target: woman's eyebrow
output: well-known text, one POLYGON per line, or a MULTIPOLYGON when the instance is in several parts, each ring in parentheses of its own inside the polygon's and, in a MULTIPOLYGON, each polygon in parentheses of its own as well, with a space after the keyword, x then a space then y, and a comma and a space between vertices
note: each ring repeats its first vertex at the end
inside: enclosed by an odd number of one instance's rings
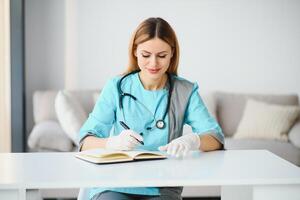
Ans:
MULTIPOLYGON (((156 53, 158 54, 165 53, 169 53, 166 51, 162 51, 160 52, 156 53)), ((145 50, 142 50, 143 52, 151 54, 152 53, 145 50)))

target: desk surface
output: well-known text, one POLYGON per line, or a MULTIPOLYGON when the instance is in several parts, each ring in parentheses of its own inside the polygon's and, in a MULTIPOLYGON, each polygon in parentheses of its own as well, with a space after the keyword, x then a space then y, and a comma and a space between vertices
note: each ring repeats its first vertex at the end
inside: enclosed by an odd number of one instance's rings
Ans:
POLYGON ((167 186, 192 186, 251 185, 295 184, 300 184, 300 168, 288 162, 268 151, 262 150, 227 150, 229 151, 199 152, 193 152, 186 158, 182 159, 170 158, 163 160, 142 161, 113 164, 97 165, 83 161, 74 157, 74 153, 0 153, 0 189, 17 188, 72 188, 106 186, 106 187, 167 186))

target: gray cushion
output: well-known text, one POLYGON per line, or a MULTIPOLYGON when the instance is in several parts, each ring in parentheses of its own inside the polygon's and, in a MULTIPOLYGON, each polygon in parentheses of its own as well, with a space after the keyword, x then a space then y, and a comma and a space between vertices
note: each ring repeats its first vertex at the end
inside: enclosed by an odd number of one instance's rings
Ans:
POLYGON ((32 131, 29 136, 28 141, 28 146, 33 149, 41 151, 43 149, 44 149, 44 151, 50 150, 48 151, 72 151, 73 149, 73 144, 72 142, 64 132, 58 122, 54 121, 45 121, 35 125, 32 131))
POLYGON ((288 142, 285 142, 273 140, 253 139, 241 139, 225 138, 225 149, 229 150, 252 149, 266 149, 288 161, 289 161, 299 166, 300 166, 300 149, 288 142))
POLYGON ((277 104, 282 105, 299 105, 298 100, 298 95, 272 95, 250 94, 240 94, 221 92, 217 92, 214 94, 217 105, 217 115, 218 121, 223 130, 224 134, 227 136, 232 136, 236 131, 238 125, 242 117, 245 105, 247 99, 250 98, 269 103, 277 104))
POLYGON ((291 143, 297 147, 300 148, 300 116, 298 120, 291 129, 288 136, 291 143))

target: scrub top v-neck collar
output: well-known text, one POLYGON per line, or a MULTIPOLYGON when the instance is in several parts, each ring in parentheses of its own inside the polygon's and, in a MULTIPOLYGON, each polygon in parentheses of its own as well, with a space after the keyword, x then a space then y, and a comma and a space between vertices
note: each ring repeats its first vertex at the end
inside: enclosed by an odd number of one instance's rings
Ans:
POLYGON ((139 73, 141 72, 139 72, 133 75, 133 77, 134 75, 136 79, 137 79, 139 87, 145 92, 148 93, 156 93, 167 92, 168 88, 168 81, 166 81, 166 83, 164 87, 160 89, 156 90, 149 90, 145 89, 140 78, 140 77, 139 73))

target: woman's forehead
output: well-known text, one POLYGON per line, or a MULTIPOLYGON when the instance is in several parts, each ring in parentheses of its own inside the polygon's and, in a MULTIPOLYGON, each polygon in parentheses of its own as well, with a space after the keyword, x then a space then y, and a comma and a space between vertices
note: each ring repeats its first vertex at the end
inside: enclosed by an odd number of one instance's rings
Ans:
POLYGON ((171 50, 171 46, 169 44, 162 40, 158 38, 154 38, 144 42, 138 45, 137 48, 138 50, 143 51, 150 53, 156 53, 169 52, 171 50))

